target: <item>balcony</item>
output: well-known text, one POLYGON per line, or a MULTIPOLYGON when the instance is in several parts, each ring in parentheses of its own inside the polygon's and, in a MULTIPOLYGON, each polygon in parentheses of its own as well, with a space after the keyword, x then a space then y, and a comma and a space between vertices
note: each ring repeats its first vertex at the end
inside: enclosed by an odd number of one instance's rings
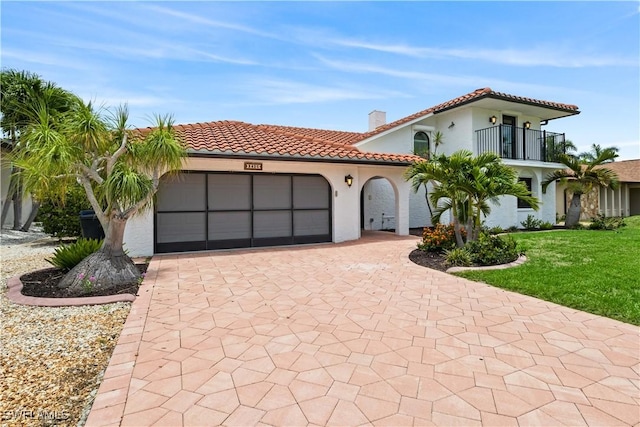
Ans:
POLYGON ((566 153, 565 138, 565 134, 530 129, 501 124, 476 131, 477 153, 494 152, 504 159, 527 160, 549 162, 556 162, 559 154, 566 153))

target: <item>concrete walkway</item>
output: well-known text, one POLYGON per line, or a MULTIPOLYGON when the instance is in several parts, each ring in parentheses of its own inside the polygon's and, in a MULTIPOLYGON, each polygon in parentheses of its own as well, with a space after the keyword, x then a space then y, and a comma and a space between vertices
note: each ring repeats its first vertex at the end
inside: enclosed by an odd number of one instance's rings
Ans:
POLYGON ((297 247, 160 256, 154 257, 111 360, 86 425, 165 426, 258 425, 467 425, 582 425, 631 426, 640 424, 640 328, 462 279, 412 264, 406 256, 415 246, 416 238, 373 232, 357 242, 297 247))

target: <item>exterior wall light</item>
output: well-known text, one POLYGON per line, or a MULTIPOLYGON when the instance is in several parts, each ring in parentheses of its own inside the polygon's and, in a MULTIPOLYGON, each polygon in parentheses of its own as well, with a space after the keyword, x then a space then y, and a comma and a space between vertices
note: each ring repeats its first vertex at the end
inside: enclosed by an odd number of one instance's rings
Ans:
POLYGON ((347 183, 348 187, 351 187, 353 183, 353 178, 350 174, 346 176, 345 177, 345 182, 347 183))
POLYGON ((527 121, 525 123, 524 121, 524 126, 526 129, 530 129, 531 123, 532 122, 527 121))
POLYGON ((489 118, 489 122, 493 125, 496 124, 497 120, 497 117, 494 115, 489 118))

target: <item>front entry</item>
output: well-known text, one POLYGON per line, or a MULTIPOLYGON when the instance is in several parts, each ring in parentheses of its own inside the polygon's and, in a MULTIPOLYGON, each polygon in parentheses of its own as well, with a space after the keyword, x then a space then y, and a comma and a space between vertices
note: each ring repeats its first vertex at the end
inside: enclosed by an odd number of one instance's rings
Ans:
POLYGON ((331 220, 331 192, 329 184, 323 176, 314 175, 190 172, 163 179, 158 192, 155 217, 155 253, 266 246, 327 242, 332 241, 331 220))

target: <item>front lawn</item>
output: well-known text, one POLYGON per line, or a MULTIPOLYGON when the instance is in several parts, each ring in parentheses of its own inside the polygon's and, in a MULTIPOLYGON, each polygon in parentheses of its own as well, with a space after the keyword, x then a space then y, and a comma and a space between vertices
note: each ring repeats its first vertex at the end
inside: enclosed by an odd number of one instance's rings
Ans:
POLYGON ((525 251, 528 261, 521 266, 503 270, 461 272, 456 275, 556 303, 562 305, 640 326, 640 215, 624 219, 627 226, 614 231, 576 230, 563 230, 544 232, 511 234, 525 251))

